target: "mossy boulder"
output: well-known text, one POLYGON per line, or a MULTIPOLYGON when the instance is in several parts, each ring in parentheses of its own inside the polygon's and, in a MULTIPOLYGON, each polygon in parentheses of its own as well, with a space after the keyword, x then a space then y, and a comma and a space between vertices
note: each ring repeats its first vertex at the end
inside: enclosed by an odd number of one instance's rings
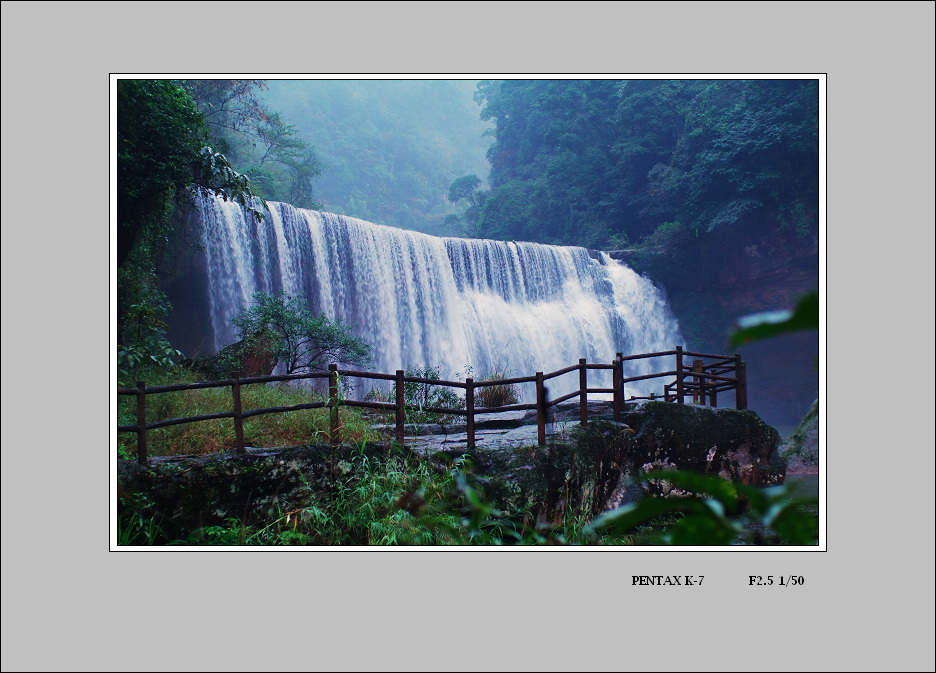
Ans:
POLYGON ((787 462, 787 471, 791 474, 814 474, 818 472, 819 460, 819 412, 818 399, 816 399, 807 413, 787 441, 783 443, 779 450, 781 457, 787 462))
POLYGON ((718 475, 723 478, 751 485, 771 485, 783 483, 785 474, 784 464, 778 453, 780 438, 777 431, 763 422, 754 411, 725 408, 714 408, 693 404, 677 404, 661 402, 644 402, 629 408, 623 418, 635 432, 634 443, 630 456, 630 470, 678 469, 718 475))

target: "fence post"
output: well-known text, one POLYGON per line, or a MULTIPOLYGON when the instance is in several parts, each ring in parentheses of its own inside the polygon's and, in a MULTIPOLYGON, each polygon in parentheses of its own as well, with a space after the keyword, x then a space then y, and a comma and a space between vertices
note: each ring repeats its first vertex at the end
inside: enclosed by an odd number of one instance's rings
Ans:
POLYGON ((740 355, 735 353, 736 373, 736 409, 747 409, 746 367, 745 362, 740 359, 740 355))
POLYGON ((584 427, 587 423, 587 376, 586 359, 582 357, 579 361, 580 397, 580 422, 584 427))
POLYGON ((682 359, 683 355, 683 346, 675 346, 676 354, 676 397, 679 404, 684 403, 683 365, 682 359))
POLYGON ((145 401, 146 392, 144 381, 137 381, 137 387, 138 391, 137 400, 137 422, 138 426, 137 441, 138 462, 141 464, 147 464, 147 435, 146 424, 145 401))
POLYGON ((474 385, 473 378, 466 378, 466 410, 467 414, 466 419, 467 429, 467 447, 473 447, 475 443, 474 412, 474 385))
POLYGON ((404 444, 405 403, 404 388, 404 370, 396 370, 396 433, 397 439, 400 444, 404 444))
POLYGON ((693 393, 693 403, 705 404, 704 377, 699 376, 699 374, 703 373, 703 362, 701 359, 693 360, 693 371, 695 374, 694 379, 697 385, 698 391, 693 393))
POLYGON ((338 428, 339 423, 338 414, 338 379, 337 364, 329 364, 329 397, 330 419, 330 440, 332 444, 338 444, 340 440, 338 428))
POLYGON ((246 453, 243 429, 242 412, 240 390, 239 373, 235 378, 232 389, 234 408, 235 444, 237 453, 246 453))
POLYGON ((546 409, 545 390, 544 383, 543 372, 536 372, 536 394, 537 400, 536 404, 537 410, 537 422, 538 446, 545 446, 545 431, 546 409))
POLYGON ((623 354, 618 352, 613 363, 613 386, 614 390, 613 397, 613 420, 620 423, 624 397, 623 366, 623 354))

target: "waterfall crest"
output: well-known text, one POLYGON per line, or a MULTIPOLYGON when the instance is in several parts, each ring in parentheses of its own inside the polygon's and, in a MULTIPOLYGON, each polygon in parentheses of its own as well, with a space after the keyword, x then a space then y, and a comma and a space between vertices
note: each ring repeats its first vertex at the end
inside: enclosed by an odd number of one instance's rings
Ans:
MULTIPOLYGON (((372 370, 389 373, 417 365, 439 367, 443 379, 463 378, 469 366, 476 378, 505 367, 512 376, 526 376, 538 371, 550 372, 576 363, 583 357, 590 362, 610 363, 617 351, 626 354, 668 350, 682 342, 677 323, 662 293, 651 282, 600 252, 594 258, 586 249, 525 243, 437 237, 328 213, 298 209, 288 204, 270 202, 263 222, 258 223, 237 204, 206 196, 198 201, 207 274, 212 334, 216 351, 238 339, 230 320, 256 291, 305 296, 313 310, 352 325, 353 333, 374 347, 372 370)), ((650 373, 657 364, 644 360, 626 364, 625 375, 650 373)), ((578 381, 569 376, 556 379, 555 396, 578 388, 578 381)), ((627 395, 661 391, 659 381, 628 387, 627 395)), ((589 385, 600 386, 598 372, 590 372, 589 385)))

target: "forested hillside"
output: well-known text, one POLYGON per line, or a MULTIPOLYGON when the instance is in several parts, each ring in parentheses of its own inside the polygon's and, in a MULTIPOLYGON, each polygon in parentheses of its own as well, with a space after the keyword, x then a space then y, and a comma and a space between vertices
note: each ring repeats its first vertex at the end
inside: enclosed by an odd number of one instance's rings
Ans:
POLYGON ((324 210, 380 223, 439 235, 460 233, 444 225, 445 218, 457 209, 448 202, 449 186, 456 177, 467 173, 486 175, 488 168, 485 152, 492 140, 483 134, 491 123, 482 121, 473 98, 477 80, 270 80, 263 97, 270 108, 280 110, 306 141, 314 146, 323 168, 315 183, 317 198, 322 201, 324 210))
POLYGON ((509 80, 480 82, 477 95, 483 119, 495 122, 496 141, 489 150, 491 190, 476 195, 481 207, 460 216, 484 237, 615 248, 637 243, 657 231, 686 233, 696 236, 751 226, 755 220, 794 238, 816 233, 818 220, 818 89, 816 80, 509 80))

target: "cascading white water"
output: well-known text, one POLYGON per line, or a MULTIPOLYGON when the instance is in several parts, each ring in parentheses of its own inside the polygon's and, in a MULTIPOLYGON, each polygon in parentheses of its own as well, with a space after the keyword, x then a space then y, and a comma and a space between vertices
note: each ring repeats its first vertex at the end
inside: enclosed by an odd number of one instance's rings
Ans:
MULTIPOLYGON (((371 370, 388 373, 418 365, 438 367, 443 379, 464 378, 468 366, 478 378, 497 369, 518 377, 558 370, 586 358, 589 363, 610 363, 616 352, 631 354, 669 350, 682 341, 677 324, 661 292, 645 278, 601 253, 594 259, 586 249, 525 243, 436 237, 327 213, 298 209, 288 204, 269 202, 265 220, 259 224, 237 204, 208 196, 199 201, 208 274, 210 307, 216 350, 238 339, 230 320, 256 291, 304 296, 314 310, 352 325, 354 334, 374 347, 371 370)), ((672 362, 640 360, 625 364, 626 376, 671 369, 672 362)), ((578 388, 578 378, 573 374, 554 379, 549 390, 554 397, 578 388)), ((662 393, 662 382, 655 380, 629 385, 626 394, 662 393)), ((593 371, 589 373, 589 386, 610 387, 610 378, 593 371)))

